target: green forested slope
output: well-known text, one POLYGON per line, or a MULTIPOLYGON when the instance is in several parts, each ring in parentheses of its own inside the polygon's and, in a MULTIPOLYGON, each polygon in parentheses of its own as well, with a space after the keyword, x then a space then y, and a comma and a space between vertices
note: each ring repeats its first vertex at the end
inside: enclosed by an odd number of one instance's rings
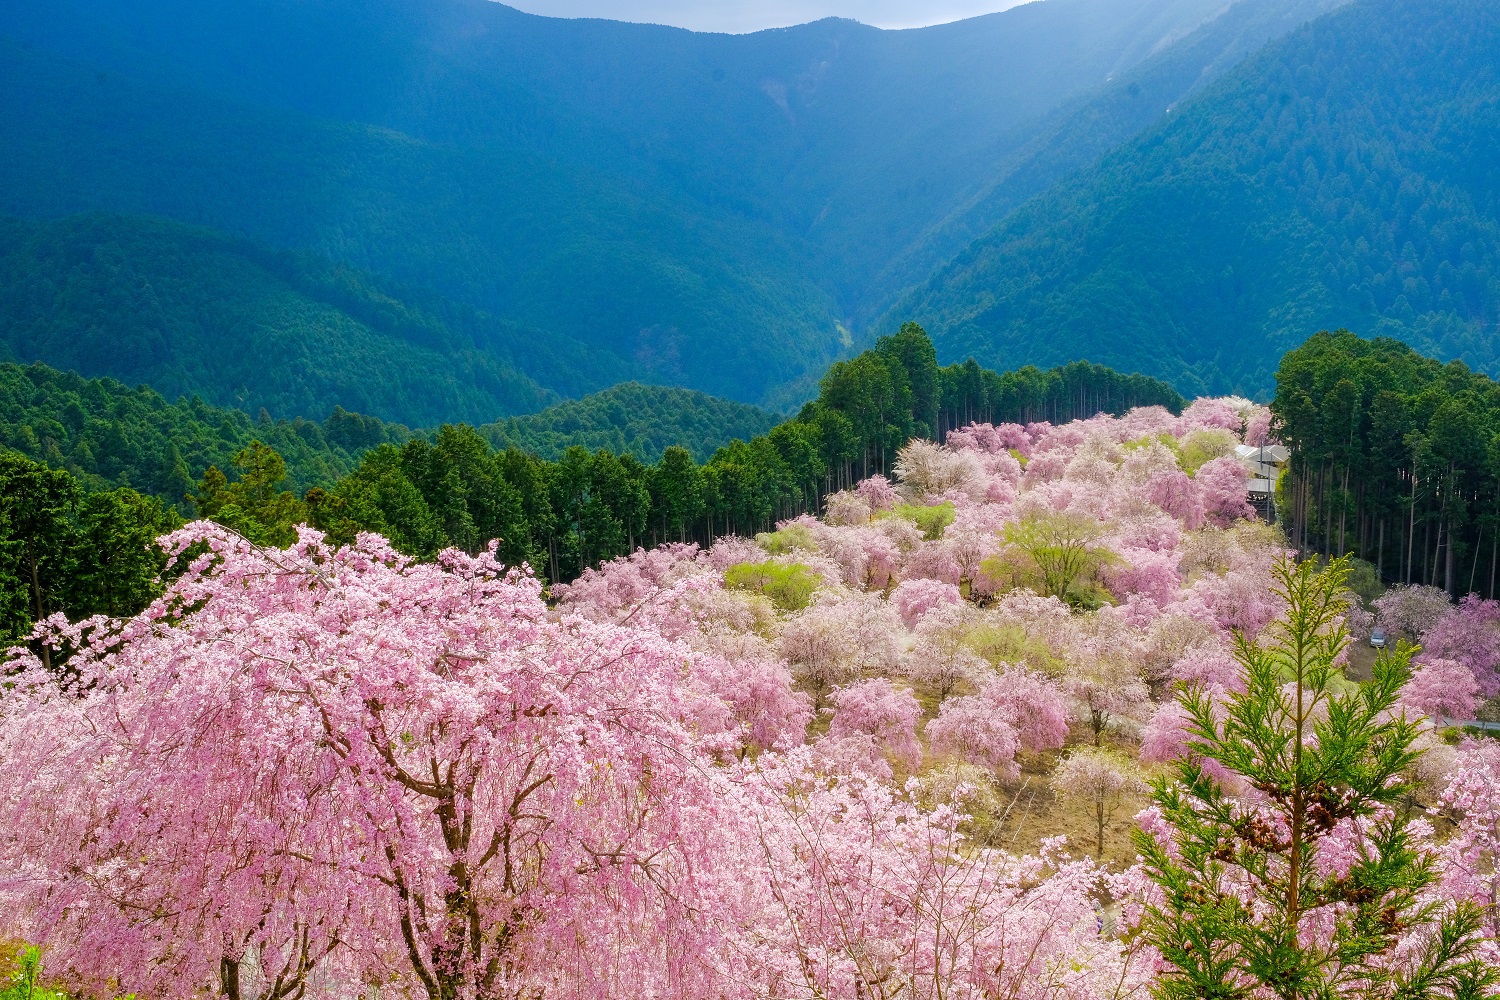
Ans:
POLYGON ((1404 339, 1426 354, 1462 358, 1478 369, 1500 370, 1495 327, 1500 309, 1500 8, 1484 0, 1360 0, 1275 43, 1079 178, 1029 203, 964 252, 898 309, 932 328, 941 353, 1002 365, 1080 357, 1173 379, 1181 388, 1266 392, 1278 357, 1313 330, 1341 326, 1404 339))
MULTIPOLYGON (((609 356, 624 356, 645 375, 740 398, 758 399, 769 386, 823 368, 841 347, 832 300, 806 273, 775 229, 725 213, 703 214, 662 188, 505 146, 477 148, 425 141, 362 123, 333 123, 110 75, 0 40, 0 210, 28 217, 53 217, 99 209, 158 215, 313 253, 521 324, 579 340, 609 356)), ((544 356, 532 369, 546 385, 550 369, 544 356)), ((600 389, 617 378, 597 381, 584 391, 600 389)))
POLYGON ((70 471, 90 490, 128 486, 177 506, 210 465, 228 468, 238 451, 257 439, 275 448, 285 457, 290 484, 299 489, 332 481, 353 467, 360 452, 385 442, 403 442, 413 435, 406 428, 337 409, 321 424, 300 417, 290 420, 253 419, 241 410, 211 405, 196 397, 170 402, 148 386, 131 388, 113 379, 88 379, 41 365, 0 364, 0 451, 9 449, 56 469, 70 471))
POLYGON ((151 389, 34 366, 0 365, 0 456, 9 451, 68 475, 69 490, 130 488, 159 497, 182 512, 219 519, 257 541, 286 545, 295 525, 307 520, 345 540, 358 530, 379 530, 405 551, 426 556, 449 544, 475 550, 498 536, 507 559, 547 566, 553 580, 570 578, 588 564, 629 551, 638 543, 761 531, 780 518, 814 508, 828 492, 890 467, 900 447, 913 436, 938 437, 968 421, 1061 421, 1148 404, 1180 409, 1183 399, 1165 383, 1080 362, 1051 370, 986 371, 971 361, 941 368, 926 333, 910 323, 869 351, 831 367, 820 381, 818 398, 778 425, 762 411, 688 392, 632 384, 559 409, 528 426, 511 426, 512 437, 450 424, 422 433, 337 409, 324 422, 252 420, 241 411, 186 399, 170 404, 151 389), (567 446, 554 461, 534 453, 567 446), (614 451, 610 435, 617 435, 632 450, 614 451), (578 436, 564 441, 571 421, 578 436))
MULTIPOLYGON (((1230 26, 1213 37, 1234 38, 1243 8, 1297 12, 1321 0, 1244 0, 1227 8, 1220 0, 1048 0, 951 25, 895 33, 835 19, 747 36, 699 34, 657 26, 535 17, 483 0, 235 0, 56 0, 0 7, 0 212, 49 217, 99 209, 164 216, 307 251, 542 330, 554 331, 629 360, 641 378, 756 402, 792 399, 853 342, 844 328, 875 313, 915 276, 886 274, 886 264, 940 220, 986 193, 999 166, 1055 124, 1057 110, 1217 19, 1230 26)), ((1191 52, 1188 63, 1220 60, 1235 44, 1191 52)), ((1075 159, 1033 160, 1048 179, 1075 159)), ((1125 115, 1116 142, 1149 120, 1125 115)), ((525 369, 545 386, 576 395, 548 381, 545 365, 525 369)))
POLYGON ((1303 550, 1332 555, 1352 553, 1375 564, 1386 581, 1438 585, 1457 597, 1472 592, 1495 597, 1500 548, 1500 384, 1458 362, 1443 364, 1391 339, 1367 340, 1342 331, 1318 334, 1281 358, 1273 407, 1293 456, 1290 472, 1279 485, 1279 502, 1290 538, 1303 550))
POLYGON ((643 462, 656 462, 669 446, 683 445, 700 463, 735 438, 748 440, 771 429, 779 420, 774 414, 760 408, 690 390, 630 382, 580 399, 556 404, 540 412, 482 426, 478 429, 495 448, 518 447, 549 460, 557 460, 568 447, 581 446, 593 451, 602 448, 618 454, 630 453, 643 462))
POLYGON ((405 300, 348 268, 164 220, 94 214, 45 223, 0 219, 0 357, 149 385, 168 396, 199 395, 210 402, 283 417, 329 413, 335 405, 417 425, 453 420, 483 421, 537 410, 558 398, 520 369, 546 364, 552 385, 583 392, 628 376, 630 369, 615 358, 435 300, 405 300))
POLYGON ((1051 113, 1024 145, 999 161, 976 191, 887 264, 876 278, 887 298, 867 301, 861 320, 879 313, 900 297, 900 292, 923 282, 972 241, 985 235, 1013 209, 1060 181, 1093 165, 1098 159, 1171 113, 1171 109, 1221 76, 1271 41, 1348 0, 1238 0, 1183 38, 1161 47, 1138 65, 1113 75, 1102 86, 1067 102, 1051 113))

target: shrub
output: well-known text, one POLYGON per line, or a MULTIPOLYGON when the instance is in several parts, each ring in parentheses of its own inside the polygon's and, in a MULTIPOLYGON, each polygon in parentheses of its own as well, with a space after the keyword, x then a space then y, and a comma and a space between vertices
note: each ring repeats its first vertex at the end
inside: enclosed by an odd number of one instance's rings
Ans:
POLYGON ((923 533, 926 540, 936 540, 941 538, 946 528, 955 521, 956 513, 953 503, 947 501, 934 505, 900 504, 893 508, 891 513, 914 523, 923 533))
POLYGON ((768 561, 759 563, 741 563, 731 566, 725 571, 724 582, 726 587, 757 592, 769 598, 777 608, 786 611, 798 611, 806 608, 813 593, 821 583, 821 578, 807 566, 799 563, 781 563, 768 561))

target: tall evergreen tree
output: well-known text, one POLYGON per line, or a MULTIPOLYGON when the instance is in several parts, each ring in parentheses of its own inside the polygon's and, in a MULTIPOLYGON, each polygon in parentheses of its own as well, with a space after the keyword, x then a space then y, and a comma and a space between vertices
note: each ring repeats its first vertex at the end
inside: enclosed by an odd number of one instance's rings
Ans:
POLYGON ((1137 845, 1161 897, 1147 908, 1143 929, 1166 963, 1154 992, 1162 998, 1370 998, 1483 997, 1500 981, 1500 972, 1475 958, 1482 914, 1467 902, 1447 908, 1422 894, 1436 880, 1435 854, 1420 842, 1399 803, 1412 791, 1406 774, 1417 758, 1418 725, 1397 709, 1397 693, 1409 678, 1412 648, 1403 644, 1379 657, 1370 681, 1355 685, 1344 680, 1338 663, 1347 643, 1346 560, 1336 560, 1326 569, 1287 560, 1276 567, 1277 593, 1287 609, 1257 642, 1239 635, 1236 655, 1244 670, 1245 691, 1216 704, 1208 690, 1193 688, 1182 699, 1191 719, 1189 752, 1171 775, 1157 780, 1154 793, 1167 830, 1137 831, 1137 845), (1398 939, 1425 941, 1416 954, 1393 958, 1398 939), (1237 789, 1210 775, 1207 761, 1232 774, 1237 789))

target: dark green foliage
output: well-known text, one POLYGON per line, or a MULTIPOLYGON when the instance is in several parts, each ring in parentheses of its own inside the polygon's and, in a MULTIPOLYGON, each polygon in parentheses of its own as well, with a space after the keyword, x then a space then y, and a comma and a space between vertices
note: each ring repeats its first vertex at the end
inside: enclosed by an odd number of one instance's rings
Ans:
MULTIPOLYGON (((325 422, 258 420, 195 400, 168 404, 151 390, 59 373, 41 365, 0 367, 0 443, 57 468, 73 493, 129 483, 201 517, 212 518, 260 545, 289 545, 304 520, 343 544, 362 531, 380 532, 399 550, 424 559, 451 545, 475 554, 493 541, 507 565, 527 562, 554 582, 573 579, 589 565, 670 540, 709 543, 724 534, 753 535, 786 518, 819 509, 826 494, 889 467, 900 447, 919 431, 952 426, 945 413, 994 420, 1084 416, 1148 403, 1180 408, 1182 400, 1165 384, 1084 364, 1044 373, 1034 369, 998 375, 971 364, 938 369, 926 333, 911 323, 870 351, 830 370, 822 394, 794 418, 769 429, 764 412, 690 392, 628 385, 527 423, 512 422, 500 440, 562 442, 570 420, 579 421, 578 441, 618 432, 647 450, 666 445, 651 465, 636 453, 574 444, 551 461, 516 445, 500 450, 491 444, 497 429, 449 425, 422 434, 337 408, 325 422), (701 466, 677 439, 700 448, 745 426, 747 435, 718 447, 701 466)), ((908 512, 930 534, 939 534, 952 514, 942 506, 908 512)))
MULTIPOLYGON (((594 391, 628 377, 644 376, 747 399, 826 364, 841 347, 830 295, 794 265, 784 239, 771 228, 724 210, 706 210, 680 195, 503 142, 483 148, 421 141, 376 125, 339 123, 224 101, 196 90, 181 90, 114 75, 101 87, 94 71, 0 41, 0 134, 9 154, 0 159, 0 211, 31 217, 104 210, 147 213, 328 257, 510 321, 494 332, 505 354, 546 385, 569 395, 594 391)), ((491 420, 526 408, 512 404, 472 413, 471 419, 491 420)), ((397 372, 385 392, 425 376, 417 369, 397 372)), ((427 411, 412 420, 455 419, 464 413, 427 411)), ((472 331, 478 350, 489 355, 488 329, 472 331)), ((365 364, 404 367, 393 357, 369 355, 365 364)), ((403 403, 424 404, 415 393, 403 403)))
MULTIPOLYGON (((50 469, 13 452, 0 451, 0 646, 25 638, 36 621, 60 612, 73 621, 98 614, 116 616, 138 612, 156 593, 156 579, 166 563, 162 553, 153 545, 157 536, 180 523, 172 511, 157 500, 126 489, 86 494, 70 473, 50 469)), ((49 650, 38 647, 45 663, 53 665, 49 650)))
POLYGON ((1500 357, 1489 329, 1500 312, 1500 144, 1500 9, 1487 0, 1360 0, 1274 43, 1081 176, 1028 203, 958 257, 895 312, 928 324, 942 354, 969 354, 990 363, 1050 362, 1086 355, 1111 366, 1166 377, 1182 388, 1266 392, 1276 357, 1316 328, 1353 327, 1406 340, 1427 354, 1463 358, 1476 368, 1500 372, 1500 357))
POLYGON ((190 496, 200 518, 208 518, 234 530, 256 545, 286 547, 296 542, 295 526, 308 520, 308 508, 295 494, 282 488, 287 479, 285 462, 275 450, 256 440, 235 455, 232 465, 236 475, 232 483, 217 466, 211 466, 205 473, 195 493, 190 496))
MULTIPOLYGON (((1033 136, 1023 146, 1003 158, 987 173, 978 192, 885 266, 879 277, 892 291, 919 285, 972 242, 983 237, 1016 208, 1078 171, 1088 169, 1100 158, 1165 117, 1188 96, 1200 91, 1269 42, 1339 5, 1344 0, 1236 0, 1177 42, 1160 47, 1133 69, 1112 73, 1103 86, 1079 99, 1067 101, 1037 126, 1033 136)), ((892 303, 883 299, 866 303, 877 314, 892 303)))
POLYGON ((1500 384, 1456 361, 1444 365, 1390 339, 1365 340, 1343 331, 1317 334, 1281 360, 1273 406, 1283 440, 1293 449, 1292 466, 1280 486, 1279 504, 1293 540, 1302 550, 1336 555, 1350 552, 1375 564, 1382 579, 1391 582, 1418 582, 1443 587, 1455 596, 1474 591, 1494 596, 1500 535, 1500 384))
POLYGON ((1422 895, 1438 878, 1436 854, 1423 846, 1401 801, 1413 791, 1407 775, 1421 752, 1414 746, 1421 728, 1399 711, 1397 694, 1410 676, 1411 647, 1404 643, 1377 658, 1370 681, 1354 686, 1344 681, 1335 662, 1347 644, 1344 560, 1337 560, 1321 573, 1311 561, 1279 564, 1275 576, 1287 611, 1257 641, 1238 636, 1236 656, 1244 668, 1245 692, 1227 694, 1221 704, 1205 689, 1185 694, 1191 734, 1188 757, 1155 785, 1155 800, 1173 832, 1175 852, 1150 832, 1137 831, 1136 844, 1161 897, 1147 906, 1142 930, 1167 963, 1153 993, 1171 1000, 1273 996, 1293 1000, 1377 996, 1424 998, 1489 996, 1500 975, 1475 955, 1482 931, 1481 909, 1467 901, 1450 906, 1422 895), (1261 794, 1258 806, 1249 806, 1204 771, 1203 761, 1212 761, 1261 794), (1367 823, 1360 849, 1340 843, 1340 823, 1367 823), (1390 963, 1390 951, 1405 937, 1416 943, 1412 953, 1390 963))
POLYGON ((626 366, 599 354, 580 378, 566 344, 433 298, 397 290, 346 267, 165 220, 94 214, 43 224, 0 219, 0 354, 93 376, 110 376, 131 384, 148 383, 167 396, 198 395, 215 404, 285 416, 327 413, 336 406, 421 426, 454 419, 478 422, 539 409, 557 398, 518 367, 516 356, 552 346, 545 366, 547 385, 596 387, 625 376, 626 366))
POLYGON ((673 445, 684 446, 701 462, 735 438, 748 439, 767 432, 777 424, 777 418, 769 412, 753 406, 710 396, 696 391, 629 382, 574 401, 561 402, 536 413, 478 427, 479 432, 497 448, 519 447, 548 460, 557 460, 570 445, 630 454, 645 462, 655 462, 673 445))
MULTIPOLYGON (((449 544, 474 552, 496 537, 502 557, 511 565, 525 559, 554 582, 572 579, 585 568, 649 544, 690 541, 706 544, 725 534, 755 535, 787 517, 818 510, 825 495, 876 471, 887 471, 897 452, 919 429, 946 428, 944 400, 953 414, 968 412, 976 419, 1065 419, 1153 403, 1180 409, 1183 400, 1164 383, 1084 364, 1046 372, 1030 369, 998 376, 970 364, 940 370, 924 331, 912 323, 860 356, 834 366, 823 379, 823 392, 796 417, 763 433, 720 446, 701 467, 684 446, 667 446, 653 465, 644 464, 636 454, 574 444, 552 462, 515 448, 492 452, 483 435, 469 428, 445 426, 432 437, 368 451, 354 471, 329 488, 310 491, 306 498, 312 523, 343 542, 362 529, 382 533, 400 550, 426 558, 449 544)), ((742 408, 671 390, 626 385, 619 394, 604 394, 551 420, 508 425, 521 441, 541 426, 560 443, 567 413, 599 413, 594 432, 608 420, 630 421, 619 400, 683 400, 694 409, 674 423, 706 434, 716 416, 740 414, 742 408)), ((935 538, 953 517, 949 506, 903 511, 935 538)), ((643 425, 665 442, 675 414, 665 409, 643 425)))
POLYGON ((289 421, 255 420, 240 410, 213 406, 196 397, 170 403, 149 387, 130 388, 111 379, 87 379, 37 364, 24 367, 0 363, 0 446, 70 473, 91 491, 126 485, 187 510, 186 496, 210 465, 229 469, 237 453, 256 439, 275 449, 285 459, 290 486, 300 491, 317 484, 328 484, 355 466, 359 452, 383 441, 401 442, 412 436, 407 428, 336 409, 322 425, 298 417, 289 421))

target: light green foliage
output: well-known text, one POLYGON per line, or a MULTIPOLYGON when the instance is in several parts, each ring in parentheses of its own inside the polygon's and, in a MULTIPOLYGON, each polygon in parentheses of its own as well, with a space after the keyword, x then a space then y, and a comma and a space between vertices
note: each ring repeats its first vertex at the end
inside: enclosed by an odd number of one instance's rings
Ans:
POLYGON ((1194 430, 1180 441, 1179 464, 1188 474, 1193 475, 1205 464, 1213 459, 1233 454, 1235 446, 1240 442, 1231 431, 1216 428, 1194 430))
POLYGON ((1383 594, 1386 588, 1379 579, 1374 565, 1364 560, 1350 557, 1348 561, 1348 573, 1346 581, 1346 587, 1367 605, 1383 594))
POLYGON ((1116 557, 1098 543, 1104 532, 1103 526, 1091 517, 1065 512, 1049 512, 1007 524, 1002 535, 1007 548, 981 562, 981 569, 995 579, 1034 585, 1043 596, 1057 596, 1074 607, 1095 608, 1107 602, 1107 597, 1094 583, 1094 573, 1116 557))
POLYGON ((941 538, 946 528, 954 522, 956 515, 955 507, 951 502, 945 501, 939 504, 931 505, 899 504, 890 510, 887 516, 896 516, 911 521, 920 529, 927 540, 936 540, 941 538))
POLYGON ((968 647, 997 667, 1003 664, 1023 665, 1053 676, 1059 675, 1063 671, 1064 662, 1049 645, 1020 625, 999 625, 981 622, 966 634, 965 642, 968 647))
POLYGON ((1148 904, 1142 930, 1167 963, 1154 992, 1164 998, 1275 996, 1289 1000, 1391 996, 1409 998, 1486 996, 1500 980, 1500 972, 1476 959, 1482 913, 1468 901, 1447 906, 1422 896, 1437 877, 1434 856, 1419 840, 1401 801, 1413 791, 1406 776, 1417 758, 1418 725, 1397 708, 1398 692, 1409 678, 1412 647, 1403 644, 1380 655, 1369 683, 1343 686, 1337 660, 1350 639, 1345 627, 1347 564, 1339 559, 1320 572, 1315 562, 1282 561, 1276 568, 1277 591, 1288 609, 1257 641, 1237 636, 1236 657, 1243 666, 1246 689, 1216 705, 1208 691, 1194 689, 1183 697, 1191 719, 1189 753, 1153 790, 1162 815, 1175 831, 1175 851, 1144 830, 1135 837, 1148 874, 1160 890, 1160 901, 1148 904), (1348 850, 1333 839, 1338 823, 1365 823, 1364 844, 1347 866, 1320 864, 1323 852, 1348 850), (1202 768, 1210 760, 1261 794, 1259 809, 1245 805, 1202 768), (1414 953, 1395 964, 1386 960, 1397 939, 1418 940, 1414 953), (1331 928, 1322 921, 1328 912, 1339 913, 1331 928), (1249 899, 1226 887, 1248 886, 1249 899))
POLYGON ((784 555, 796 551, 816 551, 817 547, 810 530, 805 524, 790 524, 774 532, 757 534, 756 542, 771 555, 784 555))
MULTIPOLYGON (((42 980, 42 967, 40 950, 36 946, 19 946, 14 960, 6 962, 11 956, 0 956, 0 972, 8 972, 6 980, 0 983, 0 1000, 68 1000, 67 994, 47 987, 42 980), (12 969, 7 970, 5 965, 12 965, 12 969)), ((10 947, 1 942, 0 947, 10 947)))
POLYGON ((765 595, 781 611, 798 611, 807 607, 812 595, 822 582, 821 577, 804 564, 767 561, 759 563, 742 563, 731 566, 725 571, 724 585, 731 588, 751 591, 765 595))

